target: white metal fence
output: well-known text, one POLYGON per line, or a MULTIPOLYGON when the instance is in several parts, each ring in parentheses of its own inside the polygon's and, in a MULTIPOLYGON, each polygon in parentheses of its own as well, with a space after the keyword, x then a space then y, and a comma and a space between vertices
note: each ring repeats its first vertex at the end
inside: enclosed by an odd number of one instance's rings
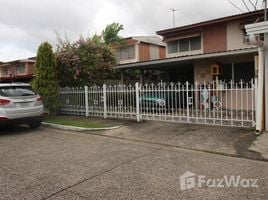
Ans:
POLYGON ((149 84, 141 85, 137 82, 135 85, 95 86, 80 88, 61 88, 60 93, 61 104, 60 113, 65 114, 93 116, 97 116, 107 118, 126 118, 139 120, 153 120, 179 122, 188 123, 243 127, 255 127, 255 86, 253 81, 246 83, 241 81, 238 83, 226 83, 214 82, 211 84, 205 82, 201 84, 200 83, 190 84, 187 81, 185 84, 177 83, 169 83, 149 84))

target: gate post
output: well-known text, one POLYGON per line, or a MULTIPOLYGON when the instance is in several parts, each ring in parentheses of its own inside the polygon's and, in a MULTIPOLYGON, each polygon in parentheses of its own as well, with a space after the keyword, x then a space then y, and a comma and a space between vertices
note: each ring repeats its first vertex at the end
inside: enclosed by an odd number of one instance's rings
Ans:
POLYGON ((136 99, 136 112, 137 122, 140 122, 140 105, 139 90, 139 84, 137 81, 135 84, 136 99))
POLYGON ((89 115, 89 108, 88 95, 88 86, 86 86, 84 87, 85 91, 85 102, 86 116, 87 118, 89 115))
POLYGON ((103 84, 103 96, 104 110, 104 119, 108 118, 107 117, 107 95, 106 90, 107 92, 107 88, 106 84, 103 84))
POLYGON ((187 107, 187 122, 190 122, 189 113, 190 113, 189 110, 189 83, 187 80, 186 85, 186 93, 187 107))

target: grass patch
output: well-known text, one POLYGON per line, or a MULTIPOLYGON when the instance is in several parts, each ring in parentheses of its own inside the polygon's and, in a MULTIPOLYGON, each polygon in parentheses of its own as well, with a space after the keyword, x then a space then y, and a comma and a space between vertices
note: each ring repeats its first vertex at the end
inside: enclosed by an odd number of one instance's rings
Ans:
POLYGON ((107 124, 103 123, 105 122, 95 121, 90 119, 84 118, 77 118, 57 116, 55 117, 49 118, 45 118, 43 121, 47 123, 55 124, 59 125, 72 126, 84 128, 104 128, 111 127, 111 125, 107 124))

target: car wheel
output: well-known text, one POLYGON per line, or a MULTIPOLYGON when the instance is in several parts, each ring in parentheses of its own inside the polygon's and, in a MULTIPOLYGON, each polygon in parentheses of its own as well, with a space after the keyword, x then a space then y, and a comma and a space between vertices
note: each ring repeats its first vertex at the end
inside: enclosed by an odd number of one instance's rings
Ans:
POLYGON ((41 120, 37 121, 34 121, 28 124, 31 129, 35 129, 39 128, 41 124, 41 120))

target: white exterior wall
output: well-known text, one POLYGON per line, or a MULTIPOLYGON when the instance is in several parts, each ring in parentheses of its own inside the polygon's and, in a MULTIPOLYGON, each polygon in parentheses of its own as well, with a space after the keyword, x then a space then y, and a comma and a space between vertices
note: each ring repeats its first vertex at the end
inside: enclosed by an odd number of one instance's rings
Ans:
POLYGON ((227 50, 231 50, 247 48, 254 47, 251 45, 244 44, 244 36, 243 32, 240 27, 240 22, 238 21, 234 21, 236 22, 231 22, 227 24, 227 50))

